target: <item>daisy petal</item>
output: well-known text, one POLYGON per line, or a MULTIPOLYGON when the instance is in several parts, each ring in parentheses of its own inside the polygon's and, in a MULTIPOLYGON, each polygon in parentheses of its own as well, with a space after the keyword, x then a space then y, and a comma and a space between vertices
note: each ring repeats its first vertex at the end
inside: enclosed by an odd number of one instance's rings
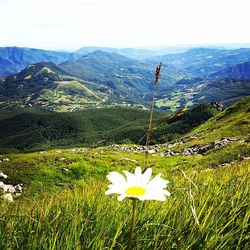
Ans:
POLYGON ((163 190, 164 192, 165 197, 166 196, 170 196, 171 195, 169 191, 165 190, 163 190))
POLYGON ((105 193, 106 195, 115 194, 117 192, 113 189, 108 189, 105 193))
POLYGON ((136 167, 135 171, 135 175, 137 178, 141 176, 142 172, 141 167, 136 167))
POLYGON ((136 179, 134 174, 132 174, 129 172, 125 170, 123 171, 126 176, 127 180, 127 184, 128 182, 132 184, 133 182, 134 184, 136 179))
POLYGON ((120 195, 117 199, 118 201, 122 201, 125 197, 126 199, 126 195, 120 195))
POLYGON ((149 181, 152 173, 152 168, 147 168, 143 175, 142 176, 142 181, 145 186, 149 181))
POLYGON ((126 180, 125 180, 124 176, 117 172, 113 171, 112 173, 111 171, 107 177, 109 181, 113 184, 126 184, 126 180))

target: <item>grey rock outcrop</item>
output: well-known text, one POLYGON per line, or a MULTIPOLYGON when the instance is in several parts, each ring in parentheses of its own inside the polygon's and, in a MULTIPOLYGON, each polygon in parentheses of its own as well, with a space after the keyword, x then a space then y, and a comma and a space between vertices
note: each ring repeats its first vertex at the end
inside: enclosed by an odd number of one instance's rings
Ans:
POLYGON ((176 150, 172 150, 171 148, 175 146, 178 146, 187 142, 189 142, 195 139, 199 135, 195 135, 189 137, 178 140, 173 143, 167 144, 161 144, 163 145, 158 144, 151 146, 150 145, 147 149, 145 146, 126 146, 122 145, 114 144, 107 146, 109 148, 113 148, 131 153, 147 153, 153 155, 157 154, 161 156, 166 156, 183 155, 185 156, 199 154, 204 154, 210 150, 218 148, 234 142, 246 142, 249 140, 247 139, 243 140, 236 138, 223 138, 220 140, 215 141, 204 145, 194 145, 190 147, 188 147, 178 151, 176 150))
MULTIPOLYGON (((0 196, 0 198, 9 202, 14 202, 13 195, 18 196, 20 196, 22 194, 23 190, 23 184, 21 183, 14 186, 15 185, 7 184, 3 183, 5 182, 0 181, 0 192, 4 193, 0 196)), ((2 172, 0 172, 1 174, 1 178, 3 179, 7 179, 8 177, 7 175, 2 172)))

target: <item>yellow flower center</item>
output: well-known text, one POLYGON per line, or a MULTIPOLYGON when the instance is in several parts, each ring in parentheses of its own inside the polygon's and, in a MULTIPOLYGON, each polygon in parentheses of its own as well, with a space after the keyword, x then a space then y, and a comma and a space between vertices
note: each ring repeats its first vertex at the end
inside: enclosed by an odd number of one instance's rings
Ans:
POLYGON ((143 188, 138 186, 132 186, 134 187, 130 187, 126 189, 126 193, 127 195, 138 196, 144 195, 146 191, 147 190, 143 188))

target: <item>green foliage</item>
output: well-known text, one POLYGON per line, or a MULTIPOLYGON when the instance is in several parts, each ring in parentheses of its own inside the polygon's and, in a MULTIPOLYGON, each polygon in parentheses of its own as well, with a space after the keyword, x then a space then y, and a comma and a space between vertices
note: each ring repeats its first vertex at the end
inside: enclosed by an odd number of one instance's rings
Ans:
MULTIPOLYGON (((150 112, 137 109, 115 108, 92 110, 94 109, 70 113, 65 113, 43 112, 37 110, 33 110, 22 113, 18 113, 2 120, 0 126, 0 136, 2 139, 0 143, 0 150, 5 153, 11 148, 19 150, 42 150, 54 147, 84 146, 101 145, 106 145, 114 143, 124 143, 127 139, 131 143, 144 144, 147 131, 147 122, 150 112)), ((210 105, 202 104, 191 109, 182 115, 169 121, 165 114, 157 111, 154 116, 155 120, 155 129, 152 139, 152 143, 162 143, 177 138, 196 127, 214 115, 216 111, 212 109, 210 105)))
POLYGON ((227 106, 242 98, 250 95, 250 80, 226 79, 208 79, 194 84, 188 85, 176 85, 176 87, 172 89, 172 91, 161 95, 157 101, 156 106, 160 107, 165 110, 174 112, 182 107, 189 107, 195 104, 201 103, 216 102, 220 102, 227 106))
MULTIPOLYGON (((117 130, 116 135, 125 128, 129 129, 125 137, 121 137, 122 133, 119 135, 121 140, 132 138, 129 132, 135 126, 140 125, 141 128, 146 123, 149 115, 149 111, 121 108, 111 108, 109 109, 97 109, 85 110, 77 112, 67 113, 43 112, 33 110, 10 116, 1 120, 0 129, 0 135, 1 139, 0 146, 3 150, 10 148, 21 150, 48 149, 46 148, 62 146, 64 147, 73 146, 91 146, 95 143, 102 141, 107 144, 114 140, 113 129, 117 130)), ((155 118, 163 117, 163 113, 156 113, 155 118)), ((141 135, 145 133, 143 128, 141 135)))
POLYGON ((173 119, 168 120, 168 117, 166 117, 165 121, 161 122, 161 126, 157 127, 156 128, 155 132, 153 134, 153 138, 162 143, 173 140, 177 138, 198 126, 206 121, 215 115, 215 114, 219 112, 217 111, 209 104, 202 104, 195 106, 186 112, 185 112, 180 116, 173 117, 173 119))

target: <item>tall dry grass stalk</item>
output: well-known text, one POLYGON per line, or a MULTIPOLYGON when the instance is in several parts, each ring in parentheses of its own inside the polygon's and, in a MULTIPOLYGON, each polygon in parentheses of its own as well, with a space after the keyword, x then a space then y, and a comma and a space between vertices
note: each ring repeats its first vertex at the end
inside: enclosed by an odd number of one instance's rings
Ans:
POLYGON ((147 133, 145 147, 145 160, 143 168, 144 172, 147 169, 148 165, 148 154, 149 156, 148 150, 151 139, 152 131, 152 127, 153 115, 155 107, 155 99, 157 94, 158 84, 160 77, 160 73, 162 65, 162 61, 160 64, 156 66, 155 75, 154 85, 153 92, 152 100, 151 109, 149 120, 147 133))

